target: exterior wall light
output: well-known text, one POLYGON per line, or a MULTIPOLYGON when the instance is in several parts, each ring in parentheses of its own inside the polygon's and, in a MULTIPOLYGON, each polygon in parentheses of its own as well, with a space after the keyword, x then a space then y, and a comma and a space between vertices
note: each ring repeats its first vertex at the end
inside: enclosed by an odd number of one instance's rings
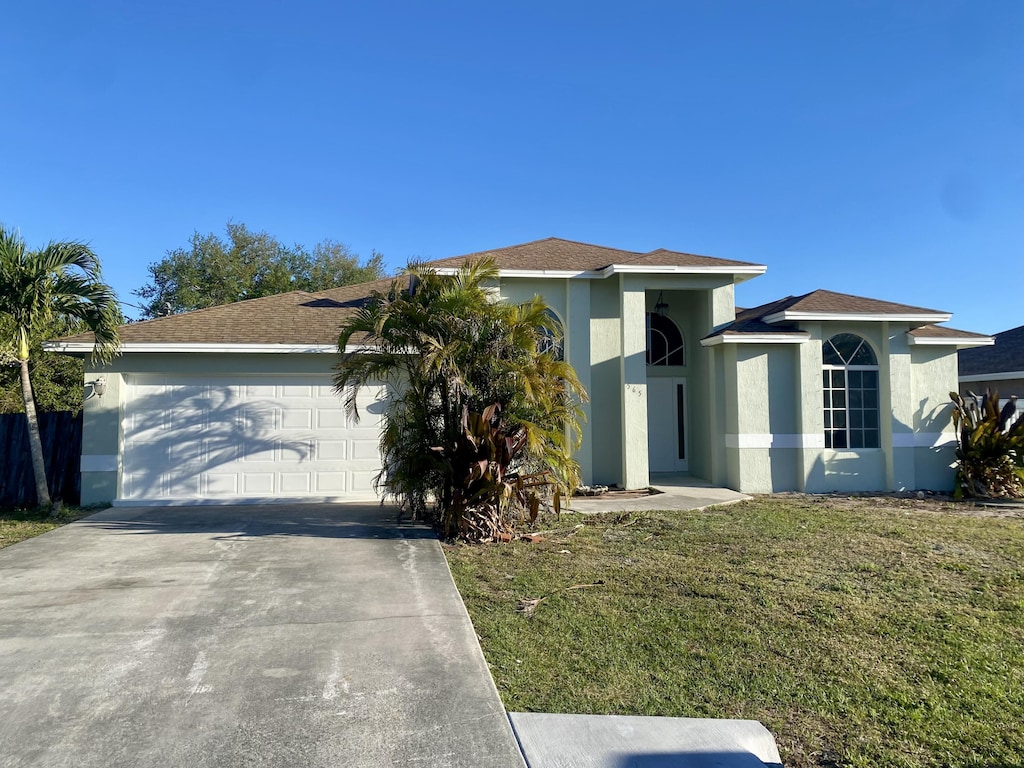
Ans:
POLYGON ((666 303, 663 299, 663 291, 659 291, 659 296, 654 308, 655 309, 655 313, 662 317, 665 317, 669 308, 669 304, 666 303))

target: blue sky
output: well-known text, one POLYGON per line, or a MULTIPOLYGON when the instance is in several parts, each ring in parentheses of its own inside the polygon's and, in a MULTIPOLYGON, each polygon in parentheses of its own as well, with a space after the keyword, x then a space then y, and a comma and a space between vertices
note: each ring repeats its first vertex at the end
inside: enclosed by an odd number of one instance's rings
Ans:
POLYGON ((439 258, 553 236, 641 251, 659 247, 768 264, 768 274, 739 286, 738 303, 748 306, 819 287, 954 312, 954 327, 992 333, 1024 323, 1020 299, 1024 245, 1024 3, 1013 1, 660 2, 191 2, 37 2, 7 7, 0 70, 8 116, 1 124, 0 220, 38 247, 51 239, 86 239, 101 256, 106 277, 126 301, 148 278, 146 267, 198 231, 222 233, 229 219, 307 246, 327 237, 344 242, 365 256, 376 248, 394 269, 413 258, 439 258))

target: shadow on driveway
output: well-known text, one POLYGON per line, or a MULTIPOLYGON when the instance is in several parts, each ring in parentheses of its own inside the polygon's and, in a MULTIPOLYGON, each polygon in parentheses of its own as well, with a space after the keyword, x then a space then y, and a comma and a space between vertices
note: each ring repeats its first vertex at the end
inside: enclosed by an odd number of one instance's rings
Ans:
POLYGON ((207 533, 220 540, 281 536, 359 539, 424 539, 437 538, 428 525, 399 520, 399 510, 396 506, 371 503, 341 503, 335 504, 246 505, 221 505, 111 508, 79 521, 78 525, 118 533, 154 534, 207 533))

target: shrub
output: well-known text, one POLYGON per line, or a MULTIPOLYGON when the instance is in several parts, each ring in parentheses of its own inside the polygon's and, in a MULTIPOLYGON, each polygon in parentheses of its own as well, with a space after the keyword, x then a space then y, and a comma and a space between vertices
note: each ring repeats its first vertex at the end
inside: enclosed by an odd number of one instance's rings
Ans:
POLYGON ((957 433, 957 452, 958 465, 955 494, 957 498, 969 497, 988 498, 1018 498, 1024 495, 1024 417, 1016 418, 1016 396, 1000 410, 998 392, 987 391, 981 398, 971 393, 967 399, 954 392, 950 393, 954 407, 953 418, 957 433))

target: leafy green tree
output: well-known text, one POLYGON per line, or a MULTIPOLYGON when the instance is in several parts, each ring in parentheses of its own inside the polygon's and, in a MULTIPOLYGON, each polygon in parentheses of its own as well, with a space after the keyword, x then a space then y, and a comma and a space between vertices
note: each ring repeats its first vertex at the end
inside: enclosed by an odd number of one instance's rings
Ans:
POLYGON ((364 263, 344 245, 328 240, 318 243, 311 252, 301 245, 285 246, 265 232, 252 232, 243 224, 228 223, 226 240, 212 233, 192 235, 189 247, 170 250, 161 261, 148 265, 152 282, 133 292, 143 300, 143 317, 152 318, 295 290, 317 291, 334 287, 379 279, 383 274, 383 257, 376 252, 364 263))
MULTIPOLYGON (((88 330, 80 323, 63 319, 36 333, 30 344, 29 369, 37 412, 67 411, 77 413, 83 406, 84 361, 79 358, 46 351, 42 348, 42 341, 63 336, 76 334, 88 330)), ((20 384, 19 363, 12 349, 0 354, 0 403, 0 413, 24 413, 24 401, 20 384)), ((0 338, 13 338, 10 318, 1 318, 0 323, 0 338)))
POLYGON ((376 484, 419 517, 428 514, 428 500, 436 501, 436 520, 449 533, 481 528, 468 519, 475 514, 489 514, 514 497, 504 477, 546 471, 563 493, 579 484, 579 468, 572 455, 579 442, 581 412, 578 403, 587 397, 572 367, 545 350, 553 320, 540 297, 519 305, 493 300, 487 288, 495 283, 499 274, 492 260, 465 265, 455 276, 444 276, 418 264, 409 265, 407 276, 395 281, 387 291, 374 293, 366 304, 342 326, 334 385, 354 414, 358 387, 381 381, 389 383, 393 394, 386 408, 381 441, 383 468, 376 484), (344 353, 349 342, 359 342, 361 351, 344 353), (462 465, 452 457, 464 457, 462 465))
POLYGON ((63 318, 78 321, 95 336, 94 361, 110 361, 119 346, 118 329, 121 318, 115 292, 102 281, 99 259, 86 245, 78 242, 52 242, 40 250, 29 250, 18 233, 0 226, 0 315, 8 332, 2 340, 6 352, 13 355, 18 364, 21 388, 28 425, 30 450, 35 478, 38 504, 42 507, 52 507, 48 489, 29 364, 34 340, 63 318))

